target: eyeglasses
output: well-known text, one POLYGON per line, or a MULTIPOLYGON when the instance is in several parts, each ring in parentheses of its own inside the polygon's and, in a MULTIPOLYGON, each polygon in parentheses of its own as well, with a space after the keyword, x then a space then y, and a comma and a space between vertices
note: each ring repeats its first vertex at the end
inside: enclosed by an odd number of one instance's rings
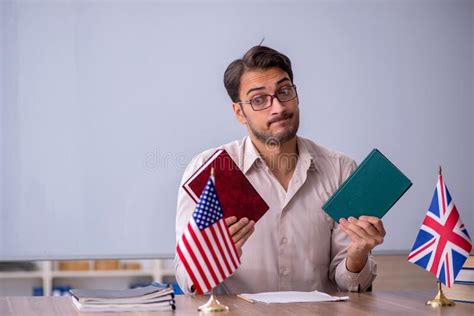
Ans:
POLYGON ((237 102, 240 104, 250 104, 254 111, 261 111, 266 109, 272 106, 274 98, 277 98, 279 102, 287 102, 291 101, 297 97, 297 91, 295 85, 291 85, 289 86, 285 86, 279 89, 276 93, 272 95, 266 94, 257 96, 247 101, 237 102))

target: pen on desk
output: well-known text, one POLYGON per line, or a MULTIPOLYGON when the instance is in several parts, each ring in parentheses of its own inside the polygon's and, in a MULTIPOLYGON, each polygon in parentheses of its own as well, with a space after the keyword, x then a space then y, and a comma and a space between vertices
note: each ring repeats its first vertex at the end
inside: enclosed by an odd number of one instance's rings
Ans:
POLYGON ((254 304, 255 302, 255 301, 239 294, 236 295, 236 296, 241 299, 249 303, 254 304))

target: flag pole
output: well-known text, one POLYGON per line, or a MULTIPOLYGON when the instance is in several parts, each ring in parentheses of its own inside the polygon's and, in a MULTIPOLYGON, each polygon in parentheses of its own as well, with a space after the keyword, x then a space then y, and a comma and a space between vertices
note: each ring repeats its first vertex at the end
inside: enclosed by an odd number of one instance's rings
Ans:
MULTIPOLYGON (((426 305, 433 307, 454 306, 455 304, 454 302, 445 297, 444 293, 443 292, 441 283, 438 279, 437 282, 438 292, 437 294, 433 299, 426 302, 426 305)), ((440 164, 439 169, 439 176, 442 176, 442 169, 440 164)))
POLYGON ((209 299, 205 304, 198 307, 198 311, 200 312, 207 313, 218 312, 222 312, 229 311, 229 307, 219 302, 215 297, 213 293, 215 289, 211 289, 211 294, 209 299))
MULTIPOLYGON (((211 289, 211 294, 209 300, 205 304, 198 307, 198 311, 205 313, 220 312, 222 312, 229 311, 229 307, 223 304, 222 304, 215 298, 214 293, 214 288, 211 289)), ((212 179, 215 186, 215 172, 213 167, 211 167, 211 171, 210 176, 212 179)))
POLYGON ((447 298, 445 296, 442 290, 441 282, 437 280, 438 291, 437 295, 431 300, 427 301, 426 305, 433 307, 455 306, 455 303, 447 298))

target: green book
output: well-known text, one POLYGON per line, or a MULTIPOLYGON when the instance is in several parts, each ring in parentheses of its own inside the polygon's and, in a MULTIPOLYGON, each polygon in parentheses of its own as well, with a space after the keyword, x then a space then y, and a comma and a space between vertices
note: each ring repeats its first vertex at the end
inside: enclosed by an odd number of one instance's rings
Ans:
POLYGON ((411 186, 412 182, 389 160, 377 149, 373 149, 372 151, 359 166, 346 180, 328 200, 322 208, 338 223, 340 218, 347 218, 351 216, 358 218, 362 215, 374 216, 381 219, 389 210, 411 186))

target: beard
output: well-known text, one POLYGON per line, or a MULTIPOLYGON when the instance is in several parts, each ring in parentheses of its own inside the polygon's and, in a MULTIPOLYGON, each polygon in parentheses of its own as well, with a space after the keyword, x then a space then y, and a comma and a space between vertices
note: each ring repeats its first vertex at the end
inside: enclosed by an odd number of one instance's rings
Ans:
POLYGON ((273 148, 278 147, 283 144, 295 137, 297 133, 299 126, 299 112, 297 109, 294 113, 284 112, 278 117, 269 121, 268 126, 274 121, 277 121, 282 118, 288 118, 290 119, 294 117, 294 121, 287 129, 283 131, 278 133, 274 133, 270 131, 263 131, 258 129, 248 117, 244 114, 247 119, 248 126, 252 133, 258 140, 264 144, 273 148))

